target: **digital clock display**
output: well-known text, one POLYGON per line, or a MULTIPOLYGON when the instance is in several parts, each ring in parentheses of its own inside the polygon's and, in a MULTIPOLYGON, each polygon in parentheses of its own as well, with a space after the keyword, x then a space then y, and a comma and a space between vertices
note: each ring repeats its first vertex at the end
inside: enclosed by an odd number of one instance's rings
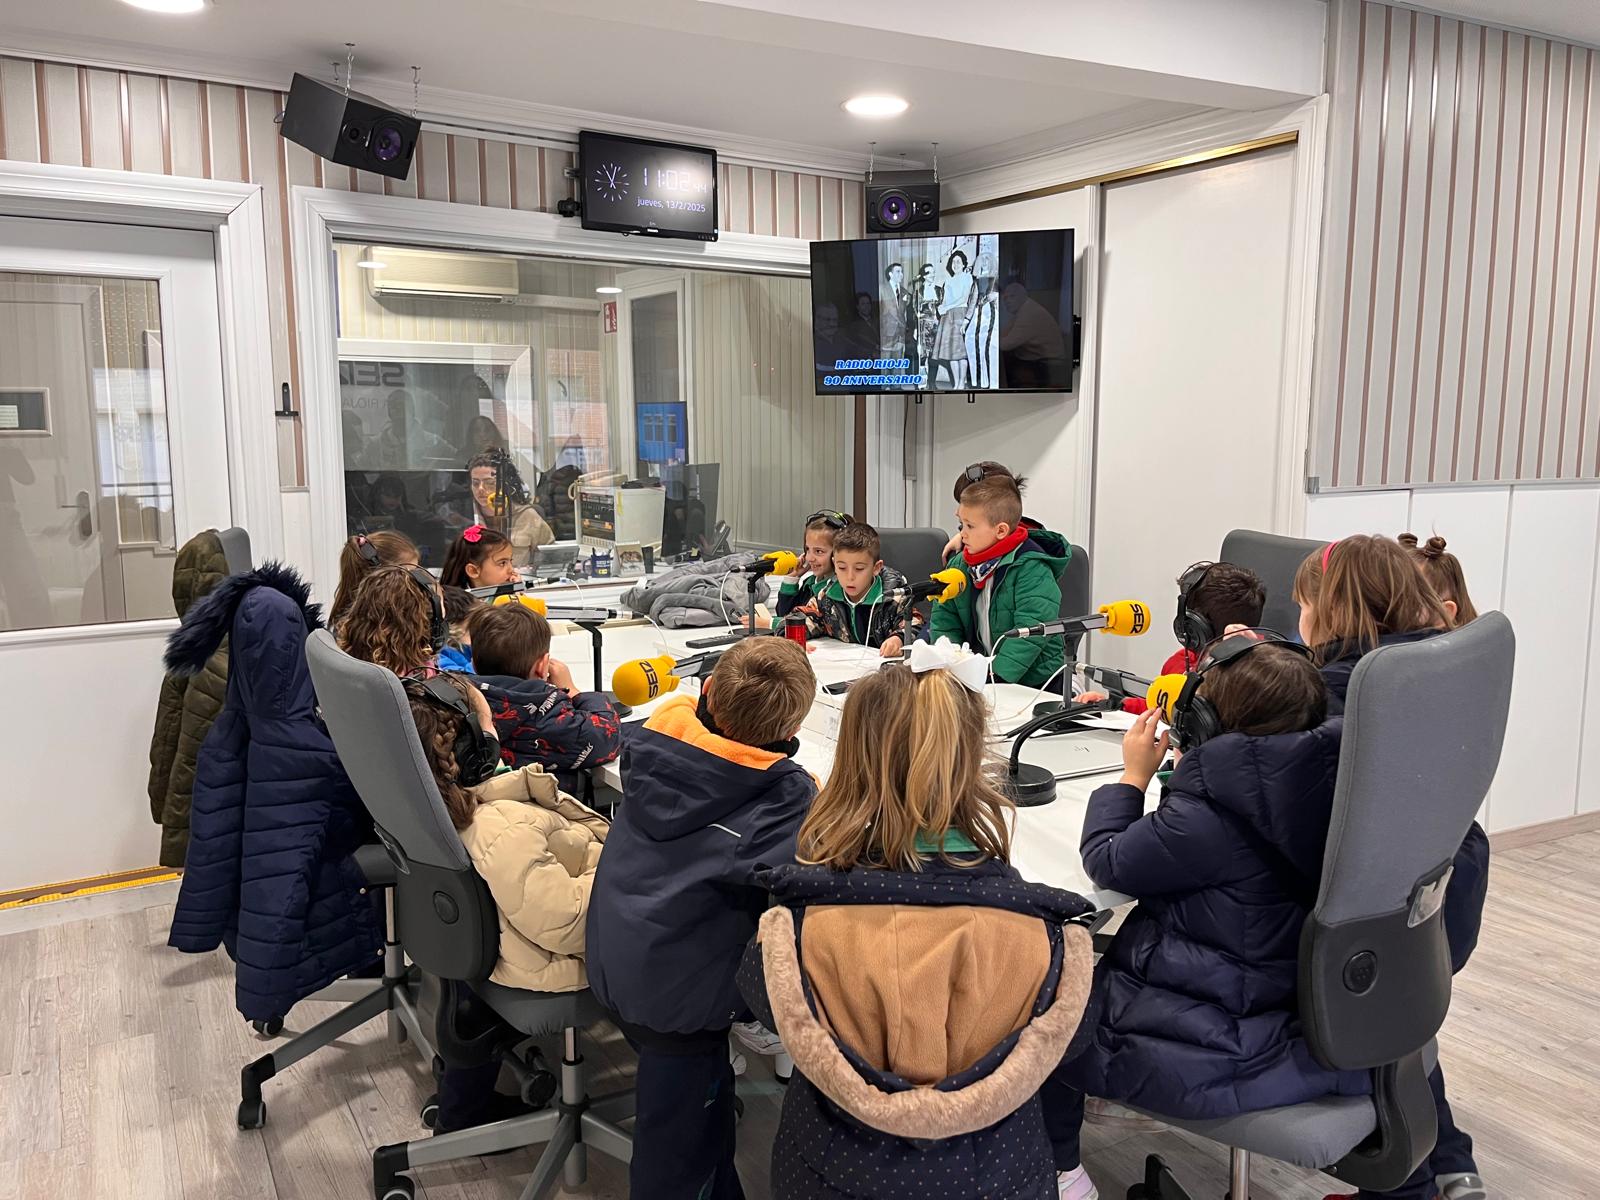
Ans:
POLYGON ((583 131, 579 143, 579 170, 582 181, 582 224, 585 229, 707 240, 717 239, 717 168, 715 152, 710 149, 583 131))

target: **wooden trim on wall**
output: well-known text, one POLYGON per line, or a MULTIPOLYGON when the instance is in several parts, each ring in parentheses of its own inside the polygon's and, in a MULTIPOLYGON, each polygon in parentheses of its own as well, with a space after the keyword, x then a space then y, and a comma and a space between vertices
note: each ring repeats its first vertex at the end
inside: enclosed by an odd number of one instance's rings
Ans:
POLYGON ((1268 148, 1296 143, 1299 139, 1298 130, 1287 130, 1246 141, 1187 154, 1146 164, 1093 175, 944 209, 941 215, 950 216, 980 211, 1015 203, 1047 197, 1086 187, 1120 182, 1181 169, 1195 165, 1243 155, 1268 148))
POLYGON ((853 432, 854 443, 852 497, 852 513, 864 521, 867 508, 868 476, 868 439, 867 398, 858 394, 854 399, 853 432))
POLYGON ((1492 850, 1499 851, 1518 849, 1589 832, 1600 831, 1600 813, 1586 813, 1579 815, 1498 832, 1490 836, 1492 850))

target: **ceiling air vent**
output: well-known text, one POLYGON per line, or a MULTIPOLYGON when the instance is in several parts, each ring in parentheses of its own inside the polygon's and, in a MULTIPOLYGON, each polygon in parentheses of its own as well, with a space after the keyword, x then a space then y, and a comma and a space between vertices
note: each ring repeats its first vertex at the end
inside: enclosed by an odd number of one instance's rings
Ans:
POLYGON ((364 250, 364 259, 384 263, 383 268, 367 271, 373 297, 428 297, 501 302, 519 295, 518 260, 510 256, 410 249, 398 247, 371 246, 364 250))

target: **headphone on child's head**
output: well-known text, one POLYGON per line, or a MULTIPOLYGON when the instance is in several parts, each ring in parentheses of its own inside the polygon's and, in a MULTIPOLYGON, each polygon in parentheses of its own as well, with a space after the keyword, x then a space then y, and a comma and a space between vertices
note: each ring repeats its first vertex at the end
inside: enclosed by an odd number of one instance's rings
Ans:
POLYGON ((402 681, 408 695, 423 699, 460 717, 463 725, 456 735, 452 751, 458 770, 458 782, 464 787, 473 787, 490 778, 501 764, 500 746, 497 736, 483 729, 471 707, 448 675, 437 675, 424 680, 411 678, 402 681))
POLYGON ((419 567, 410 567, 406 571, 423 592, 428 601, 430 610, 429 631, 430 650, 435 654, 442 650, 449 638, 450 627, 436 581, 426 569, 419 567))
POLYGON ((964 478, 970 483, 974 483, 981 482, 986 476, 983 464, 972 464, 967 467, 964 472, 964 478))
POLYGON ((1179 592, 1173 624, 1174 634, 1184 649, 1196 655, 1217 636, 1218 631, 1214 630, 1209 619, 1189 608, 1189 598, 1216 566, 1215 562, 1203 561, 1194 564, 1185 570, 1178 579, 1179 592))
POLYGON ((1288 640, 1272 630, 1257 628, 1227 636, 1213 644, 1187 676, 1181 690, 1169 709, 1171 730, 1178 748, 1186 752, 1194 749, 1224 732, 1220 717, 1211 702, 1199 694, 1199 688, 1207 675, 1235 663, 1248 653, 1265 646, 1277 645, 1286 647, 1311 659, 1314 652, 1308 647, 1288 640))
POLYGON ((847 514, 834 510, 820 510, 807 517, 805 526, 809 527, 814 523, 820 521, 830 530, 837 532, 847 527, 852 522, 847 514))

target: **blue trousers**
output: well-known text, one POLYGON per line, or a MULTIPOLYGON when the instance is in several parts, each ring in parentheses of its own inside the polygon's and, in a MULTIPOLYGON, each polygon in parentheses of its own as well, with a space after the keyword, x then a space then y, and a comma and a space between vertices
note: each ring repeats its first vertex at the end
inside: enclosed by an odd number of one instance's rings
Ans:
POLYGON ((730 1062, 727 1031, 678 1038, 632 1029, 624 1031, 638 1053, 633 1154, 630 1166, 630 1200, 745 1200, 734 1163, 736 1128, 733 1069, 730 1062))

